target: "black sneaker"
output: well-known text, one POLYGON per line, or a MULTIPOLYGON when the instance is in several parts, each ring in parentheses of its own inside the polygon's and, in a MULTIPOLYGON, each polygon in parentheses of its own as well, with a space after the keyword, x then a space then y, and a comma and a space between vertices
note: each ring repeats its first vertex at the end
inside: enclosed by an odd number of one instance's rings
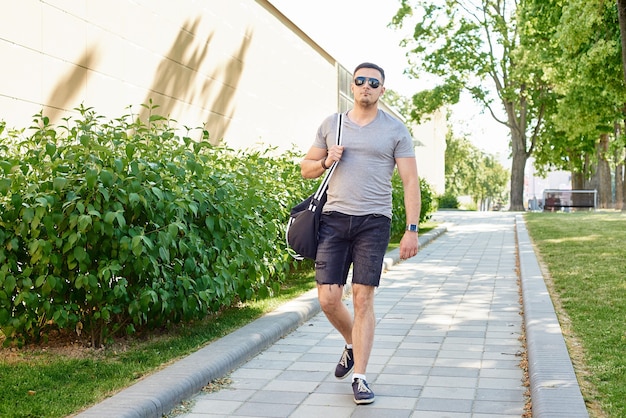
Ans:
POLYGON ((353 381, 352 385, 354 396, 354 402, 357 404, 370 404, 374 402, 375 398, 374 394, 369 387, 366 381, 356 377, 353 381))
POLYGON ((354 366, 353 349, 345 347, 341 357, 336 367, 335 374, 336 379, 343 379, 353 370, 354 366))

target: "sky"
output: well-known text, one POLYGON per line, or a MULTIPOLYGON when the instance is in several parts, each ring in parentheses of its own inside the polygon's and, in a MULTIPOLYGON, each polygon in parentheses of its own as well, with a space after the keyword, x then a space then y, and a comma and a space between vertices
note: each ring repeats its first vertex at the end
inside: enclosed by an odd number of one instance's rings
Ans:
MULTIPOLYGON (((408 66, 405 50, 399 45, 405 34, 410 34, 411 28, 398 31, 387 27, 400 6, 400 0, 269 0, 272 4, 291 20, 347 69, 351 71, 360 63, 366 61, 373 62, 384 68, 386 75, 385 86, 407 97, 411 97, 415 93, 429 87, 426 77, 419 79, 412 79, 403 73, 408 66)), ((479 148, 491 155, 497 155, 505 167, 509 168, 507 130, 486 112, 482 114, 480 108, 468 99, 453 108, 453 124, 455 136, 466 136, 479 148)))

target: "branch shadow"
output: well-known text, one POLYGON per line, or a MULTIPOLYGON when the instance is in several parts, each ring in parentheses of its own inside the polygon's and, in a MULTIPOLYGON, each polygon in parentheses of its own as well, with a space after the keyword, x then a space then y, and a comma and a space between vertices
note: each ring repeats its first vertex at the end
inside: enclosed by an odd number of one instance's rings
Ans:
MULTIPOLYGON (((199 92, 195 88, 198 78, 204 76, 200 69, 209 57, 209 46, 213 39, 214 34, 210 34, 199 46, 195 46, 195 39, 193 35, 196 31, 200 23, 201 18, 196 18, 193 22, 189 21, 185 23, 166 55, 157 68, 153 82, 143 104, 152 103, 159 106, 156 112, 163 116, 170 116, 178 106, 194 105, 209 113, 208 118, 203 122, 205 129, 213 132, 211 142, 215 144, 219 143, 231 122, 235 109, 233 103, 237 86, 243 72, 243 62, 251 41, 251 33, 249 29, 243 38, 240 46, 228 62, 207 76, 199 92), (220 83, 216 92, 211 91, 220 83), (225 82, 215 81, 221 79, 225 82)), ((149 108, 143 107, 139 115, 142 120, 146 120, 151 112, 149 108)))
POLYGON ((45 113, 52 121, 58 120, 61 115, 65 113, 67 108, 71 105, 82 90, 88 79, 90 74, 90 69, 96 65, 96 54, 97 48, 91 47, 81 56, 70 72, 69 70, 65 76, 59 80, 47 99, 44 103, 47 109, 45 113))

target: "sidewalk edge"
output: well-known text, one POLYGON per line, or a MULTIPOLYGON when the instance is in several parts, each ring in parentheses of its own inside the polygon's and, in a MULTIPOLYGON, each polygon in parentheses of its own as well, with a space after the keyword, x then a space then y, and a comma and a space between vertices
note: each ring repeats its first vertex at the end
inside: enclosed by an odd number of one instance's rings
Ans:
POLYGON ((523 215, 516 215, 516 227, 522 292, 528 357, 528 364, 533 418, 556 418, 560 417, 575 418, 585 418, 589 417, 559 323, 528 233, 523 215))

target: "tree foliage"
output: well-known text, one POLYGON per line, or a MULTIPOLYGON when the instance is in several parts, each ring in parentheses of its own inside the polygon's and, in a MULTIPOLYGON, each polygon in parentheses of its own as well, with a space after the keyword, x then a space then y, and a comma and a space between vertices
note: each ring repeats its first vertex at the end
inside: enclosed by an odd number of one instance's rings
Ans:
POLYGON ((466 138, 455 138, 450 130, 446 138, 445 170, 446 186, 446 195, 455 196, 470 195, 479 208, 486 209, 490 202, 506 201, 505 191, 509 176, 508 171, 492 156, 481 151, 466 138))
POLYGON ((623 164, 623 142, 618 132, 621 128, 626 97, 622 72, 620 37, 617 9, 615 3, 603 0, 525 0, 521 6, 520 20, 524 22, 521 45, 525 54, 540 63, 544 69, 544 77, 557 96, 555 101, 551 103, 545 123, 542 127, 535 155, 536 166, 539 171, 553 169, 570 170, 572 174, 574 188, 599 188, 601 201, 606 201, 611 193, 610 174, 611 164, 613 170, 623 164))
POLYGON ((550 100, 551 92, 543 78, 541 69, 534 61, 518 56, 519 36, 516 1, 498 0, 414 1, 402 0, 401 7, 392 22, 392 26, 414 25, 413 36, 403 43, 410 50, 407 54, 411 66, 408 71, 413 77, 419 77, 424 72, 438 76, 439 84, 432 89, 419 92, 413 96, 411 115, 416 121, 444 105, 457 103, 463 92, 469 93, 474 100, 486 108, 495 120, 509 127, 512 155, 511 182, 511 210, 523 210, 524 165, 534 148, 538 130, 543 122, 546 101, 550 100))

